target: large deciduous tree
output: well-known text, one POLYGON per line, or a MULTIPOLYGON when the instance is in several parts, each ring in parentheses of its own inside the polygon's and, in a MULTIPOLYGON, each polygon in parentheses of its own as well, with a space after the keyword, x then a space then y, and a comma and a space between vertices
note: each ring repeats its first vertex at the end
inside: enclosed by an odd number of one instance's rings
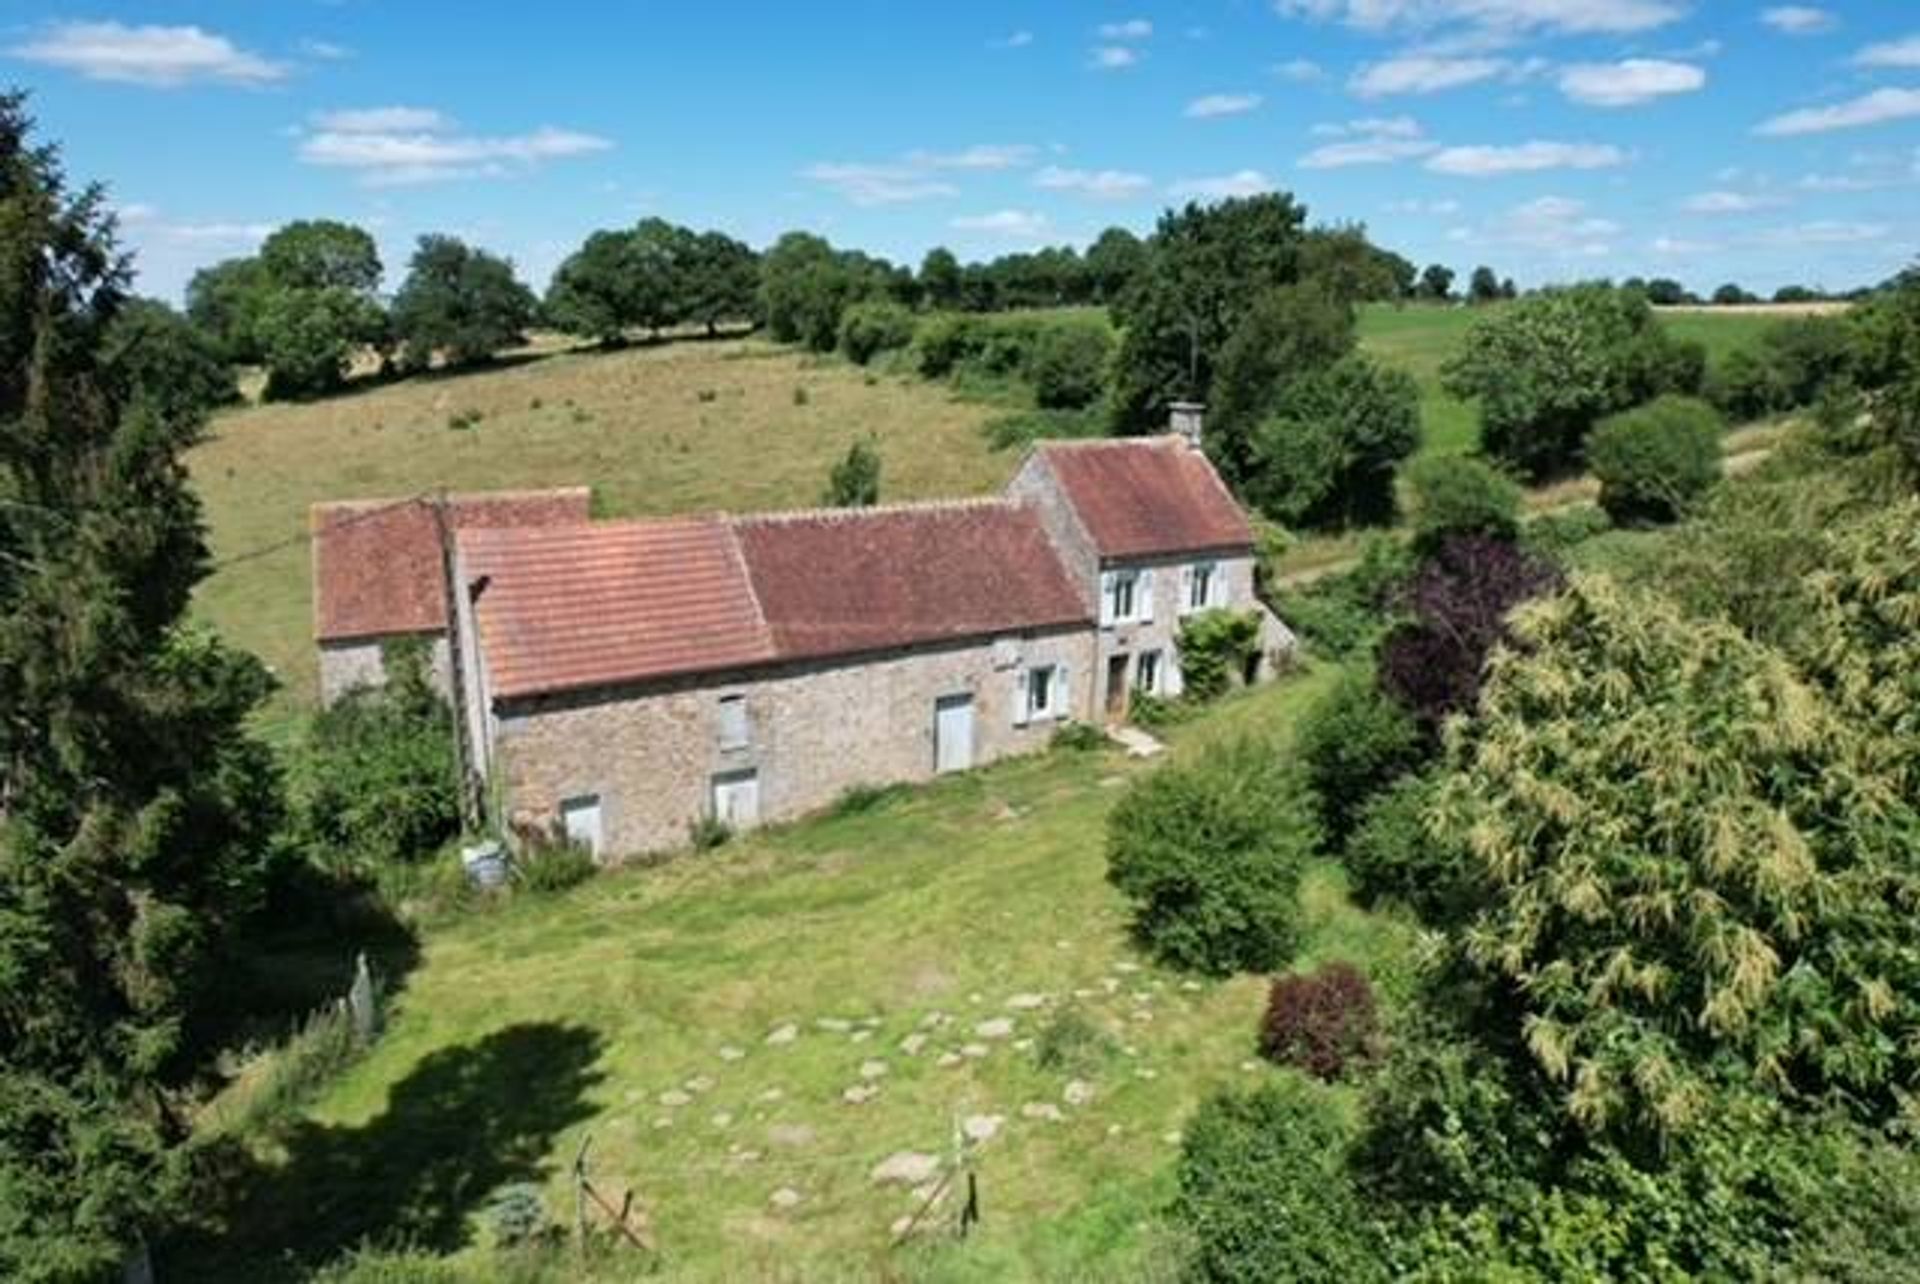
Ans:
POLYGON ((55 153, 32 144, 21 98, 0 98, 0 1276, 18 1280, 96 1279, 185 1206, 179 1093, 204 1067, 197 1027, 228 935, 254 905, 280 803, 270 757, 242 731, 245 717, 271 684, 262 666, 182 626, 190 592, 208 567, 200 516, 179 457, 200 431, 205 409, 150 383, 156 372, 107 342, 124 307, 128 273, 95 189, 68 191, 55 153))
POLYGON ((390 312, 393 335, 401 345, 401 363, 412 369, 426 369, 437 352, 450 367, 483 362, 500 349, 518 342, 534 317, 537 302, 530 290, 515 277, 511 263, 447 235, 422 235, 410 264, 409 276, 393 301, 390 312))
POLYGON ((1395 512, 1394 479, 1397 466, 1418 448, 1420 438, 1419 393, 1413 377, 1353 353, 1328 366, 1312 370, 1287 384, 1276 400, 1271 414, 1255 428, 1246 488, 1263 510, 1289 526, 1342 527, 1390 522, 1395 512))

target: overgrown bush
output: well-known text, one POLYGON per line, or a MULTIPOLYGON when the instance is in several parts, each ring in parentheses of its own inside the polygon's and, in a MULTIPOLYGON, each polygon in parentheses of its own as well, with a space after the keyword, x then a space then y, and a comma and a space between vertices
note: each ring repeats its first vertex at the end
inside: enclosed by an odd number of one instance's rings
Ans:
POLYGON ((384 658, 388 680, 383 687, 356 689, 316 715, 296 770, 300 838, 316 860, 335 870, 371 873, 380 866, 426 859, 459 833, 460 816, 453 736, 448 708, 429 682, 425 646, 409 643, 388 646, 384 658))
POLYGON ((1236 612, 1221 607, 1192 614, 1180 622, 1177 641, 1183 696, 1191 702, 1208 702, 1226 693, 1244 674, 1259 652, 1260 618, 1256 612, 1236 612))
POLYGON ((1099 751, 1110 744, 1105 731, 1096 724, 1080 721, 1069 721, 1055 730, 1049 741, 1051 748, 1075 752, 1099 751))
POLYGON ((688 825, 689 845, 696 851, 709 851, 725 845, 733 836, 733 829, 724 822, 713 816, 703 816, 688 825))
POLYGON ((1026 445, 1039 440, 1083 439, 1101 436, 1107 428, 1106 416, 1097 407, 1077 410, 1022 410, 996 416, 982 424, 981 431, 991 449, 1000 450, 1026 445))
POLYGON ((1373 1281, 1387 1278, 1366 1212, 1346 1168, 1350 1139, 1335 1108, 1319 1088, 1294 1080, 1279 1080, 1245 1096, 1217 1095, 1203 1102, 1187 1128, 1178 1164, 1174 1215, 1194 1241, 1193 1273, 1197 1278, 1227 1284, 1272 1284, 1276 1281, 1373 1281))
POLYGON ((1378 1050, 1378 1021, 1372 988, 1363 972, 1347 962, 1333 962, 1310 973, 1281 976, 1272 983, 1259 1040, 1261 1054, 1277 1064, 1292 1066, 1325 1081, 1333 1081, 1371 1060, 1378 1050))
POLYGON ((1194 760, 1170 762, 1132 784, 1110 816, 1107 833, 1108 878, 1132 903, 1132 925, 1137 938, 1161 960, 1177 967, 1214 975, 1277 969, 1293 958, 1299 939, 1298 885, 1302 863, 1313 851, 1316 835, 1302 787, 1282 767, 1272 745, 1245 738, 1211 748, 1194 760))
POLYGON ((1035 1065, 1048 1072, 1086 1075, 1094 1072, 1116 1052, 1116 1040, 1079 1006, 1069 1005, 1056 1010, 1036 1034, 1033 1052, 1035 1065))
POLYGON ((907 347, 914 340, 916 325, 914 314, 903 305, 886 300, 869 300, 848 306, 840 319, 838 345, 842 353, 857 364, 864 365, 880 352, 907 347))
POLYGON ((1379 688, 1371 673, 1349 669, 1309 711, 1300 726, 1295 747, 1315 806, 1323 839, 1329 851, 1341 851, 1367 801, 1403 774, 1418 769, 1430 751, 1414 719, 1379 688))
POLYGON ((596 873, 598 867, 591 851, 583 846, 569 842, 534 846, 514 865, 521 887, 533 893, 548 893, 562 891, 586 881, 596 873))
POLYGON ((1476 705, 1488 656, 1508 636, 1507 615, 1522 601, 1554 590, 1561 580, 1555 566, 1505 541, 1464 535, 1444 542, 1407 585, 1402 603, 1409 617, 1397 626, 1382 644, 1379 665, 1380 686, 1432 733, 1451 714, 1469 711, 1476 705))
POLYGON ((882 464, 877 448, 871 440, 863 439, 853 442, 845 456, 836 461, 829 473, 828 484, 822 498, 822 506, 839 508, 872 506, 879 501, 882 464))
POLYGON ((1350 569, 1320 577, 1303 588, 1277 590, 1275 609, 1312 651, 1329 659, 1345 659, 1367 651, 1395 620, 1402 588, 1416 565, 1406 544, 1387 536, 1373 536, 1363 546, 1359 562, 1350 569))
POLYGON ((835 818, 843 818, 876 812, 900 800, 907 790, 901 785, 854 784, 842 791, 829 809, 828 814, 835 818))
POLYGON ((1281 388, 1269 414, 1253 429, 1245 487, 1262 510, 1288 525, 1320 528, 1386 524, 1395 516, 1394 471, 1420 445, 1419 390, 1410 375, 1385 367, 1363 355, 1354 354, 1294 378, 1281 388))
POLYGON ((1390 902, 1407 906, 1426 924, 1438 926, 1453 922, 1469 907, 1465 854, 1431 834, 1425 820, 1433 798, 1433 778, 1428 775, 1404 775, 1368 799, 1359 812, 1342 856, 1357 901, 1369 908, 1390 902))
POLYGON ((1047 409, 1081 409, 1092 405, 1102 397, 1113 347, 1112 329, 1104 322, 1094 323, 1064 323, 1048 326, 1037 335, 1029 360, 1029 377, 1038 406, 1047 409))
POLYGON ((1485 462, 1463 455, 1438 455, 1415 460, 1405 471, 1411 498, 1410 523, 1415 551, 1424 556, 1432 553, 1442 542, 1455 535, 1477 535, 1511 541, 1518 536, 1522 491, 1516 482, 1485 462))
POLYGON ((1721 477, 1723 421, 1709 404, 1692 398, 1666 397, 1602 421, 1587 445, 1590 468, 1601 483, 1599 504, 1618 525, 1631 525, 1670 522, 1686 514, 1721 477))

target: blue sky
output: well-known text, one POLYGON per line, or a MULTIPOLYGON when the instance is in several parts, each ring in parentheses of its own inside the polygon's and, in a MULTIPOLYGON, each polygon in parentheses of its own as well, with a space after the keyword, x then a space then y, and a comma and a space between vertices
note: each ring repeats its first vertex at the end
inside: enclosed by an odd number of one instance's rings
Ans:
POLYGON ((763 244, 796 226, 909 263, 938 243, 974 258, 1047 243, 1085 243, 1110 223, 1146 231, 1162 208, 1188 198, 1279 188, 1297 193, 1317 221, 1363 221, 1384 245, 1464 271, 1483 261, 1527 284, 1585 276, 1672 275, 1703 291, 1729 278, 1762 290, 1797 281, 1843 287, 1881 279, 1920 254, 1920 2, 1829 0, 1797 6, 1740 0, 1197 0, 1184 4, 1057 3, 546 4, 536 8, 429 0, 178 0, 170 4, 10 5, 0 35, 5 80, 30 88, 44 133, 63 142, 72 174, 109 183, 149 292, 175 297, 194 267, 249 250, 265 230, 294 217, 343 217, 375 231, 394 287, 418 233, 448 231, 510 255, 536 285, 588 231, 653 214, 763 244))

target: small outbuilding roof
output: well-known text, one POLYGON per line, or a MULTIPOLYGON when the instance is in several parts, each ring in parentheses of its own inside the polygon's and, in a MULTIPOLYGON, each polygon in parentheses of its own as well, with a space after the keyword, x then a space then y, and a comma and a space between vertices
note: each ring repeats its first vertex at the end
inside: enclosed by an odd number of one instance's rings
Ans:
POLYGON ((459 534, 459 549, 493 696, 509 698, 587 688, 760 663, 777 657, 773 639, 754 597, 732 528, 722 519, 694 518, 603 522, 542 529, 474 529, 459 534))
POLYGON ((1052 472, 1102 558, 1144 557, 1250 548, 1255 540, 1246 517, 1204 454, 1176 435, 1159 437, 1041 443, 1034 450, 1052 472))
MULTIPOLYGON (((315 635, 322 642, 439 632, 446 628, 445 585, 438 527, 432 497, 418 496, 406 499, 314 503, 310 513, 313 548, 315 635)), ((448 520, 455 531, 489 527, 533 527, 586 522, 590 513, 590 490, 584 487, 454 494, 446 497, 448 520)))
POLYGON ((1084 621, 1088 614, 1034 510, 1009 501, 996 500, 817 511, 736 519, 734 524, 753 586, 781 657, 792 659, 846 654, 1052 627, 1084 621))

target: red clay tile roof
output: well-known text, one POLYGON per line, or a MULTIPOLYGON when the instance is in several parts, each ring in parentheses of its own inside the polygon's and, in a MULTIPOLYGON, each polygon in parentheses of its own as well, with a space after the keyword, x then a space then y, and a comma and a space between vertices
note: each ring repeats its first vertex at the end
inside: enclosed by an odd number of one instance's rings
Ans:
POLYGON ((471 529, 458 535, 463 575, 472 587, 485 578, 474 604, 493 696, 508 698, 752 664, 776 658, 773 640, 756 604, 732 529, 722 519, 694 518, 596 523, 538 529, 471 529))
POLYGON ((820 657, 1084 622, 1088 615, 1034 510, 1004 500, 739 518, 733 524, 761 607, 782 658, 820 657))
POLYGON ((1103 558, 1135 557, 1251 547, 1254 537, 1244 514, 1203 454, 1171 436, 1100 441, 1044 443, 1037 447, 1103 558))
MULTIPOLYGON (((445 628, 445 591, 437 529, 430 499, 324 502, 312 506, 315 634, 321 642, 440 631, 445 628)), ((448 496, 450 515, 455 529, 540 526, 587 521, 591 494, 585 486, 542 490, 483 492, 448 496)))

